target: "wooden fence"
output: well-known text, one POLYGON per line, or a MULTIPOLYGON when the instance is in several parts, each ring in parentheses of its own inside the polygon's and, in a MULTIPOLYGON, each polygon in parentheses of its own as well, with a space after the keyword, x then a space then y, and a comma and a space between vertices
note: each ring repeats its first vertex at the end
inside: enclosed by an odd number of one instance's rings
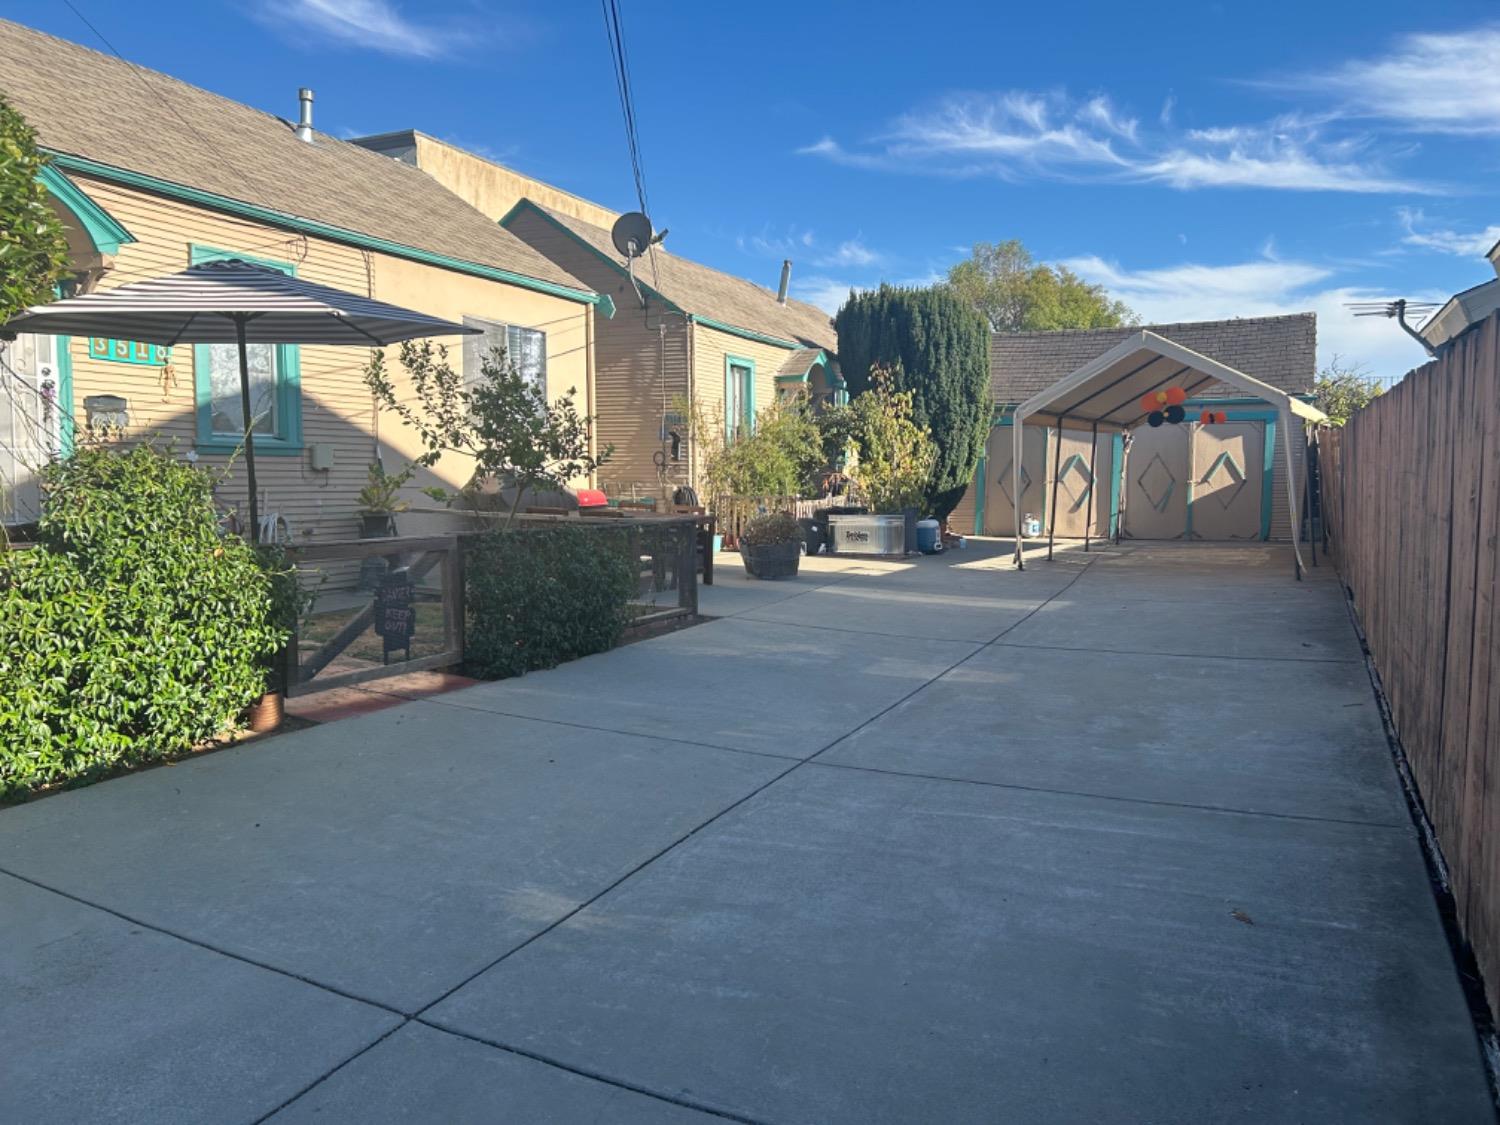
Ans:
POLYGON ((1500 621, 1496 620, 1497 538, 1500 534, 1500 313, 1458 338, 1441 358, 1422 367, 1322 439, 1325 509, 1341 574, 1351 593, 1419 792, 1446 861, 1460 924, 1483 974, 1492 1010, 1500 1010, 1500 621))

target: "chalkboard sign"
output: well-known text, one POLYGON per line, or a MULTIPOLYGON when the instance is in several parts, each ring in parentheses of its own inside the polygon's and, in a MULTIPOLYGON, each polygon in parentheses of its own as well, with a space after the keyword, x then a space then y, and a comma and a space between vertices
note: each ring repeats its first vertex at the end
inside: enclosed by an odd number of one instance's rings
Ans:
POLYGON ((410 645, 416 630, 414 599, 414 587, 406 568, 398 568, 387 575, 376 590, 374 608, 374 626, 376 634, 382 638, 384 663, 389 663, 391 654, 399 649, 405 652, 403 659, 410 659, 410 645))

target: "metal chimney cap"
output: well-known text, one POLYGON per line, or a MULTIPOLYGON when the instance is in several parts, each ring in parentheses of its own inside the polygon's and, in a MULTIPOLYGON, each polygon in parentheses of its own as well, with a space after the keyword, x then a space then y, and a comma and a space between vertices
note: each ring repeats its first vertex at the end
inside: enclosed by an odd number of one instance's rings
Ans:
POLYGON ((312 89, 305 87, 301 87, 298 92, 300 112, 298 124, 295 129, 296 136, 302 141, 311 143, 314 139, 312 105, 314 100, 314 95, 312 89))

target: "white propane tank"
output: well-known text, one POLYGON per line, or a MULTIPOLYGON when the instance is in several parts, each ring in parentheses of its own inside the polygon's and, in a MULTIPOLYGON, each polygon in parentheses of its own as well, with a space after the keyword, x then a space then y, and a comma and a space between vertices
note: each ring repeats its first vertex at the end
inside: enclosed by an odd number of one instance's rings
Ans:
POLYGON ((1041 525, 1039 519, 1030 513, 1026 513, 1023 518, 1022 525, 1022 534, 1024 538, 1032 538, 1039 537, 1041 532, 1041 525))

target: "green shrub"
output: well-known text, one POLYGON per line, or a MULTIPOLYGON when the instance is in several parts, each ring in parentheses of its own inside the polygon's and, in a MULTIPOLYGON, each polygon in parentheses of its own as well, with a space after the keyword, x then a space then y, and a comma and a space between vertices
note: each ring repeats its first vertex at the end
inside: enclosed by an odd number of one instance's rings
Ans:
POLYGON ((89 449, 45 471, 47 499, 35 549, 0 554, 0 797, 13 797, 38 787, 74 780, 180 753, 222 731, 264 690, 267 663, 286 638, 271 617, 271 581, 247 544, 219 534, 209 474, 142 446, 125 454, 89 449))
POLYGON ((639 567, 625 529, 560 526, 544 528, 495 530, 475 538, 466 552, 466 611, 465 658, 469 670, 476 676, 499 679, 549 667, 589 654, 607 650, 617 644, 630 616, 627 604, 635 592, 639 567))
POLYGON ((739 541, 742 546, 767 546, 801 541, 804 537, 802 527, 794 517, 788 513, 782 512, 762 515, 751 520, 740 535, 739 541))

